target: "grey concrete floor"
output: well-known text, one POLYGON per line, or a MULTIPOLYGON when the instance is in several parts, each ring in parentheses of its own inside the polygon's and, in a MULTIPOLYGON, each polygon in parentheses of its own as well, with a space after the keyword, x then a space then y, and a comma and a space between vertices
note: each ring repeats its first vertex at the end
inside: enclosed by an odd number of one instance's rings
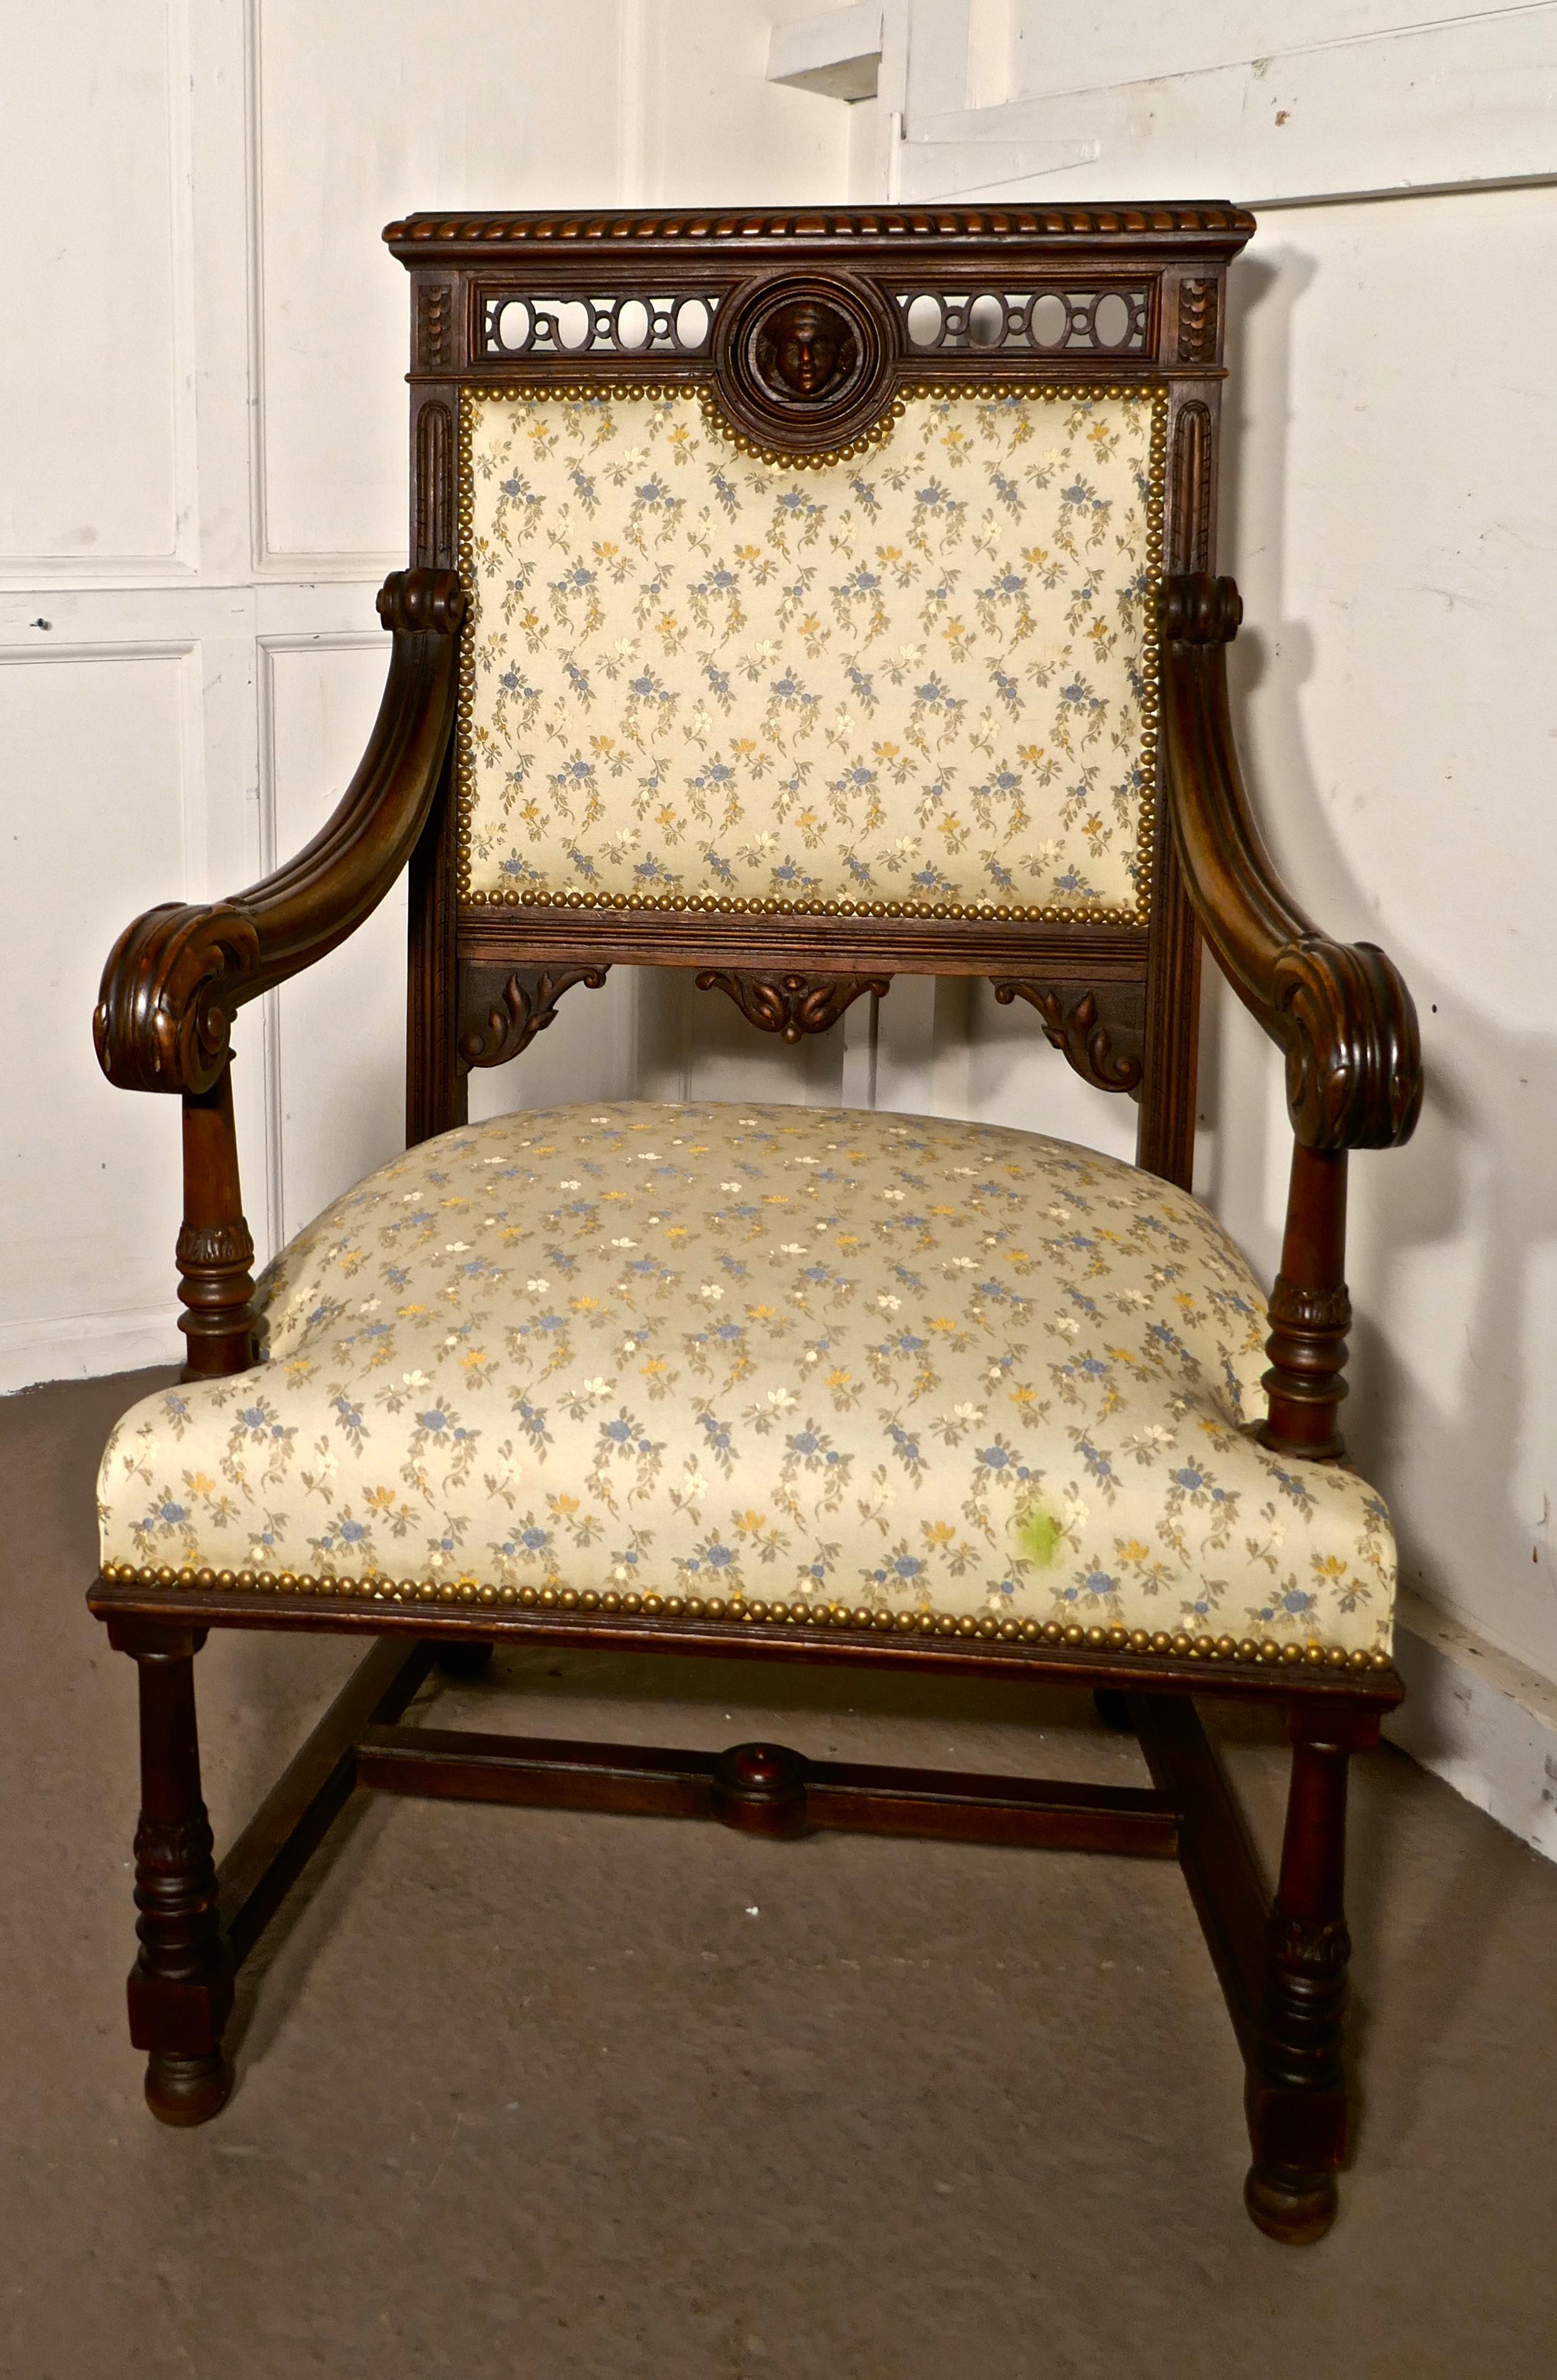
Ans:
MULTIPOLYGON (((168 2132, 146 2114, 123 2020, 135 1772, 132 1670, 83 1610, 94 1558, 91 1477, 108 1424, 156 1375, 37 1390, 0 1404, 6 1501, 5 1804, 0 2371, 19 2380, 1064 2380, 1078 2374, 1190 2380, 1557 2374, 1557 1872, 1391 1750, 1356 1763, 1352 1900, 1360 2118, 1336 2230, 1307 2252, 1274 2247, 1243 2216, 1239 2063, 1176 1866, 848 1839, 763 1845, 713 1828, 363 1799, 318 1859, 239 1985, 235 2098, 203 2131, 168 2132)), ((437 1694, 438 1721, 718 1745, 766 1732, 813 1753, 1129 1779, 1139 1757, 1077 1701, 719 1665, 525 1654, 501 1657, 487 1682, 437 1694)), ((208 1794, 220 1847, 299 1741, 354 1657, 331 1639, 213 1636, 198 1662, 208 1794)), ((1219 1730, 1261 1845, 1279 1836, 1283 1763, 1272 1730, 1219 1730)))

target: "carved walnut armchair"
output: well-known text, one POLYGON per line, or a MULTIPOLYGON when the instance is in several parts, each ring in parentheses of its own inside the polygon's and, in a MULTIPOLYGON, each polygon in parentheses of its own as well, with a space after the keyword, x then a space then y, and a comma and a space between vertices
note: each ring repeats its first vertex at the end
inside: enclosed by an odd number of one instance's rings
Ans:
POLYGON ((1179 1859, 1246 2060, 1252 2218, 1278 2240, 1311 2240, 1332 2221, 1345 2135, 1343 1843, 1347 1763, 1402 1693, 1390 1656, 1394 1553, 1382 1503, 1343 1463, 1347 1152, 1406 1140, 1421 1096, 1412 1003, 1382 953, 1328 940, 1281 888, 1249 811, 1232 747, 1223 660, 1240 606, 1213 558, 1225 274, 1252 220, 1210 204, 1117 209, 411 217, 385 236, 413 277, 411 568, 383 589, 389 681, 369 748, 337 813, 291 865, 229 901, 149 912, 112 953, 95 1024, 109 1078, 182 1101, 184 1384, 126 1415, 103 1459, 98 1615, 139 1668, 143 1764, 129 2020, 156 2116, 194 2124, 218 2112, 234 1972, 355 1788, 706 1818, 775 1837, 827 1827, 1179 1859), (522 1051, 566 993, 624 964, 679 967, 792 1041, 910 971, 985 978, 1102 1090, 1139 1101, 1138 1166, 973 1123, 783 1107, 588 1103, 466 1125, 467 1072, 522 1051), (1132 1791, 815 1762, 766 1743, 708 1757, 398 1724, 432 1665, 469 1672, 500 1643, 610 1646, 1063 1681, 1138 1735, 1153 1782, 1132 1791), (334 1202, 254 1283, 234 1138, 228 1050, 236 1010, 350 934, 410 868, 407 1152, 334 1202), (211 1627, 332 1629, 372 1641, 360 1670, 218 1870, 200 1792, 192 1660, 211 1627), (1201 941, 1285 1054, 1295 1148, 1282 1267, 1271 1296, 1189 1192, 1201 941), (1272 1901, 1194 1708, 1203 1696, 1276 1705, 1294 1747, 1285 1844, 1272 1901))

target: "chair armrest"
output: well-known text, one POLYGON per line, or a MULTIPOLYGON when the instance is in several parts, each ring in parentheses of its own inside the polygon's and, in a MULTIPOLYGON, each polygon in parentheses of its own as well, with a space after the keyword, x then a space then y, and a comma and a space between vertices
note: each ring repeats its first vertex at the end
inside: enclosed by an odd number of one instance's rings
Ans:
POLYGON ((455 573, 421 568, 390 576, 378 598, 378 613, 393 638, 387 684, 368 748, 341 802, 323 828, 294 859, 249 889, 208 905, 163 905, 139 917, 117 941, 104 970, 93 1027, 99 1060, 109 1079, 121 1087, 196 1094, 212 1091, 228 1061, 231 1018, 239 1005, 320 959, 354 931, 381 901, 405 865, 433 802, 455 711, 459 629, 465 601, 455 573))
POLYGON ((1234 744, 1226 685, 1225 649, 1237 633, 1243 609, 1233 579, 1188 573, 1167 578, 1162 596, 1164 730, 1167 800, 1189 897, 1212 953, 1237 992, 1285 1054, 1287 1103, 1298 1144, 1322 1152, 1401 1145, 1410 1136, 1420 1109, 1422 1084, 1418 1022, 1411 996, 1392 960, 1372 943, 1345 944, 1329 938, 1308 918, 1283 886, 1250 811, 1234 744))

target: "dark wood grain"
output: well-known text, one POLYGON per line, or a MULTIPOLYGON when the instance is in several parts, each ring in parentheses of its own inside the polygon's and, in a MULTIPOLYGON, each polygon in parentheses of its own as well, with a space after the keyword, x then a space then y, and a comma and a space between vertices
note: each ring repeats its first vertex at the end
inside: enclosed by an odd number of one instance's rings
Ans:
POLYGON ((187 1340, 184 1378, 221 1377, 247 1368, 252 1361, 254 1244, 243 1211, 229 1061, 208 1089, 185 1091, 182 1098, 184 1215, 175 1249, 182 1307, 178 1327, 187 1340))
POLYGON ((229 1029, 235 1008, 326 955, 370 915, 404 869, 432 801, 453 722, 458 635, 465 600, 453 573, 417 570, 392 575, 379 597, 380 613, 393 639, 386 691, 367 751, 341 802, 325 825, 294 859, 257 884, 217 903, 199 905, 163 905, 142 915, 121 936, 106 964, 94 1024, 99 1060, 109 1080, 125 1088, 201 1093, 215 1086, 229 1057, 229 1029))
POLYGON ((1065 983, 1032 978, 994 978, 995 999, 1003 1005, 1020 998, 1036 1010, 1050 1045, 1062 1051, 1072 1068, 1094 1087, 1109 1091, 1138 1092, 1143 1076, 1145 985, 1106 979, 1065 983))
POLYGON ((1168 806, 1178 868, 1198 924, 1233 989, 1285 1054, 1287 1103, 1296 1142, 1281 1268, 1272 1296, 1265 1442, 1278 1451, 1334 1461, 1345 1451, 1334 1415, 1342 1399, 1350 1306, 1344 1278, 1347 1150, 1398 1146, 1409 1138, 1419 1112, 1423 1089, 1417 1012, 1398 970, 1377 945, 1340 943, 1315 927, 1287 892, 1262 843, 1243 783, 1231 726, 1225 654, 1242 617, 1234 582, 1196 572, 1168 579, 1162 612, 1165 641, 1164 706, 1168 806))
POLYGON ((1370 943, 1343 944, 1317 929, 1285 887, 1261 837, 1242 779, 1231 726, 1225 650, 1237 632, 1243 610, 1233 580, 1196 573, 1169 578, 1164 599, 1164 715, 1168 806, 1186 890, 1209 946, 1234 990, 1287 1056, 1287 1102, 1298 1141, 1323 1150, 1396 1147, 1409 1138, 1420 1110, 1422 1081, 1417 1014, 1405 983, 1384 953, 1370 943))
POLYGON ((1350 1947, 1344 1909, 1346 1791, 1350 1754, 1371 1736, 1346 1728, 1328 1741, 1304 1720, 1288 1723, 1295 1745, 1279 1884, 1268 1925, 1258 2037, 1249 2064, 1246 2106, 1253 2159, 1246 2184, 1246 2204, 1258 2227, 1285 2244, 1308 2244, 1328 2231, 1337 2209, 1335 2173, 1346 2152, 1347 2114, 1341 2046, 1350 1947))
POLYGON ((1177 1845, 1173 1804, 1156 1791, 807 1759, 785 1747, 749 1744, 713 1754, 408 1727, 368 1728, 357 1748, 357 1773, 362 1785, 378 1790, 529 1806, 717 1820, 743 1831, 791 1835, 820 1829, 1172 1857, 1177 1845))
POLYGON ((1268 1662, 1206 1651, 1186 1634, 1166 1641, 1163 1651, 1110 1643, 1108 1631, 1078 1631, 1076 1643, 1003 1635, 998 1628, 942 1636, 887 1624, 879 1629, 779 1624, 769 1620, 590 1612, 574 1597, 545 1610, 519 1609, 495 1601, 450 1608, 410 1600, 361 1601, 318 1594, 287 1597, 240 1588, 175 1587, 99 1578, 88 1593, 89 1609, 112 1625, 163 1617, 173 1604, 191 1624, 349 1634, 425 1635, 437 1645, 493 1643, 785 1661, 960 1676, 1016 1677, 1041 1683, 1158 1692, 1304 1706, 1385 1711, 1397 1706, 1405 1690, 1392 1664, 1282 1656, 1268 1662))
POLYGON ((718 989, 725 993, 753 1025, 794 1045, 809 1035, 829 1030, 854 1002, 866 994, 884 996, 891 988, 890 976, 813 975, 802 972, 704 968, 694 978, 699 990, 718 989))
POLYGON ((179 2128, 202 2123, 221 2109, 231 2087, 221 2042, 232 2002, 232 1973, 220 1922, 211 1828, 202 1796, 192 1665, 205 1632, 144 1629, 127 1635, 139 1671, 141 1791, 134 1851, 139 1953, 127 1984, 131 2043, 147 2053, 146 2102, 161 2121, 179 2128))
POLYGON ((1181 257, 1205 254, 1223 259, 1240 250, 1255 229, 1255 217, 1223 200, 1113 205, 1068 202, 1047 208, 1021 202, 971 208, 946 204, 875 207, 827 206, 772 208, 416 212, 387 225, 381 237, 395 255, 410 268, 479 264, 509 246, 561 273, 576 258, 578 270, 597 280, 603 262, 615 277, 631 278, 638 259, 650 255, 657 264, 691 249, 704 267, 729 255, 771 257, 889 257, 921 247, 941 262, 971 253, 1009 260, 1012 251, 1061 254, 1068 261, 1094 249, 1116 256, 1121 249, 1181 257))
POLYGON ((466 1122, 469 1074, 457 1059, 458 1007, 463 985, 458 956, 455 905, 457 820, 453 738, 449 738, 429 808, 413 848, 408 868, 406 1072, 405 1080, 406 1141, 408 1148, 466 1122))
POLYGON ((513 968, 465 967, 459 976, 458 1054, 466 1066, 490 1066, 503 1063, 522 1053, 538 1033, 552 1025, 564 992, 581 984, 597 990, 604 985, 608 969, 585 960, 550 966, 513 968))
POLYGON ((716 965, 759 973, 779 969, 804 973, 869 975, 903 972, 952 976, 1006 975, 1088 981, 1144 979, 1150 936, 1142 926, 943 917, 729 914, 718 912, 571 907, 560 901, 553 905, 493 905, 461 912, 457 931, 461 962, 490 968, 508 963, 562 964, 584 956, 597 963, 694 966, 716 965))

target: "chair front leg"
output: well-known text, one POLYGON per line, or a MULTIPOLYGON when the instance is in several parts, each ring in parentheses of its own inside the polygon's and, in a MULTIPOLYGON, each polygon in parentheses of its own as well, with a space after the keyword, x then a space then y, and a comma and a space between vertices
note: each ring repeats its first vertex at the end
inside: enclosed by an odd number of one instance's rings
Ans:
POLYGON ((1259 2228, 1284 2243, 1305 2244, 1322 2237, 1334 2220, 1338 2201, 1334 2175, 1346 2148, 1346 2105, 1341 2052, 1350 1943, 1344 1912, 1345 1833, 1349 1755, 1361 1745, 1354 1729, 1295 1714, 1288 1721, 1293 1755, 1279 1886, 1267 1929, 1263 1998, 1257 2047, 1247 2078, 1246 2106, 1253 2158, 1244 2191, 1249 2212, 1259 2228))
POLYGON ((149 2054, 144 2093, 153 2115, 168 2124, 188 2126, 206 2121, 224 2105, 232 2082, 222 2050, 222 2035, 234 1997, 231 1967, 220 1922, 211 1831, 201 1793, 192 1662, 206 1632, 130 1625, 112 1633, 118 1648, 134 1656, 139 1672, 141 1798, 135 1844, 135 1888, 139 1951, 127 1985, 131 2042, 149 2054))

